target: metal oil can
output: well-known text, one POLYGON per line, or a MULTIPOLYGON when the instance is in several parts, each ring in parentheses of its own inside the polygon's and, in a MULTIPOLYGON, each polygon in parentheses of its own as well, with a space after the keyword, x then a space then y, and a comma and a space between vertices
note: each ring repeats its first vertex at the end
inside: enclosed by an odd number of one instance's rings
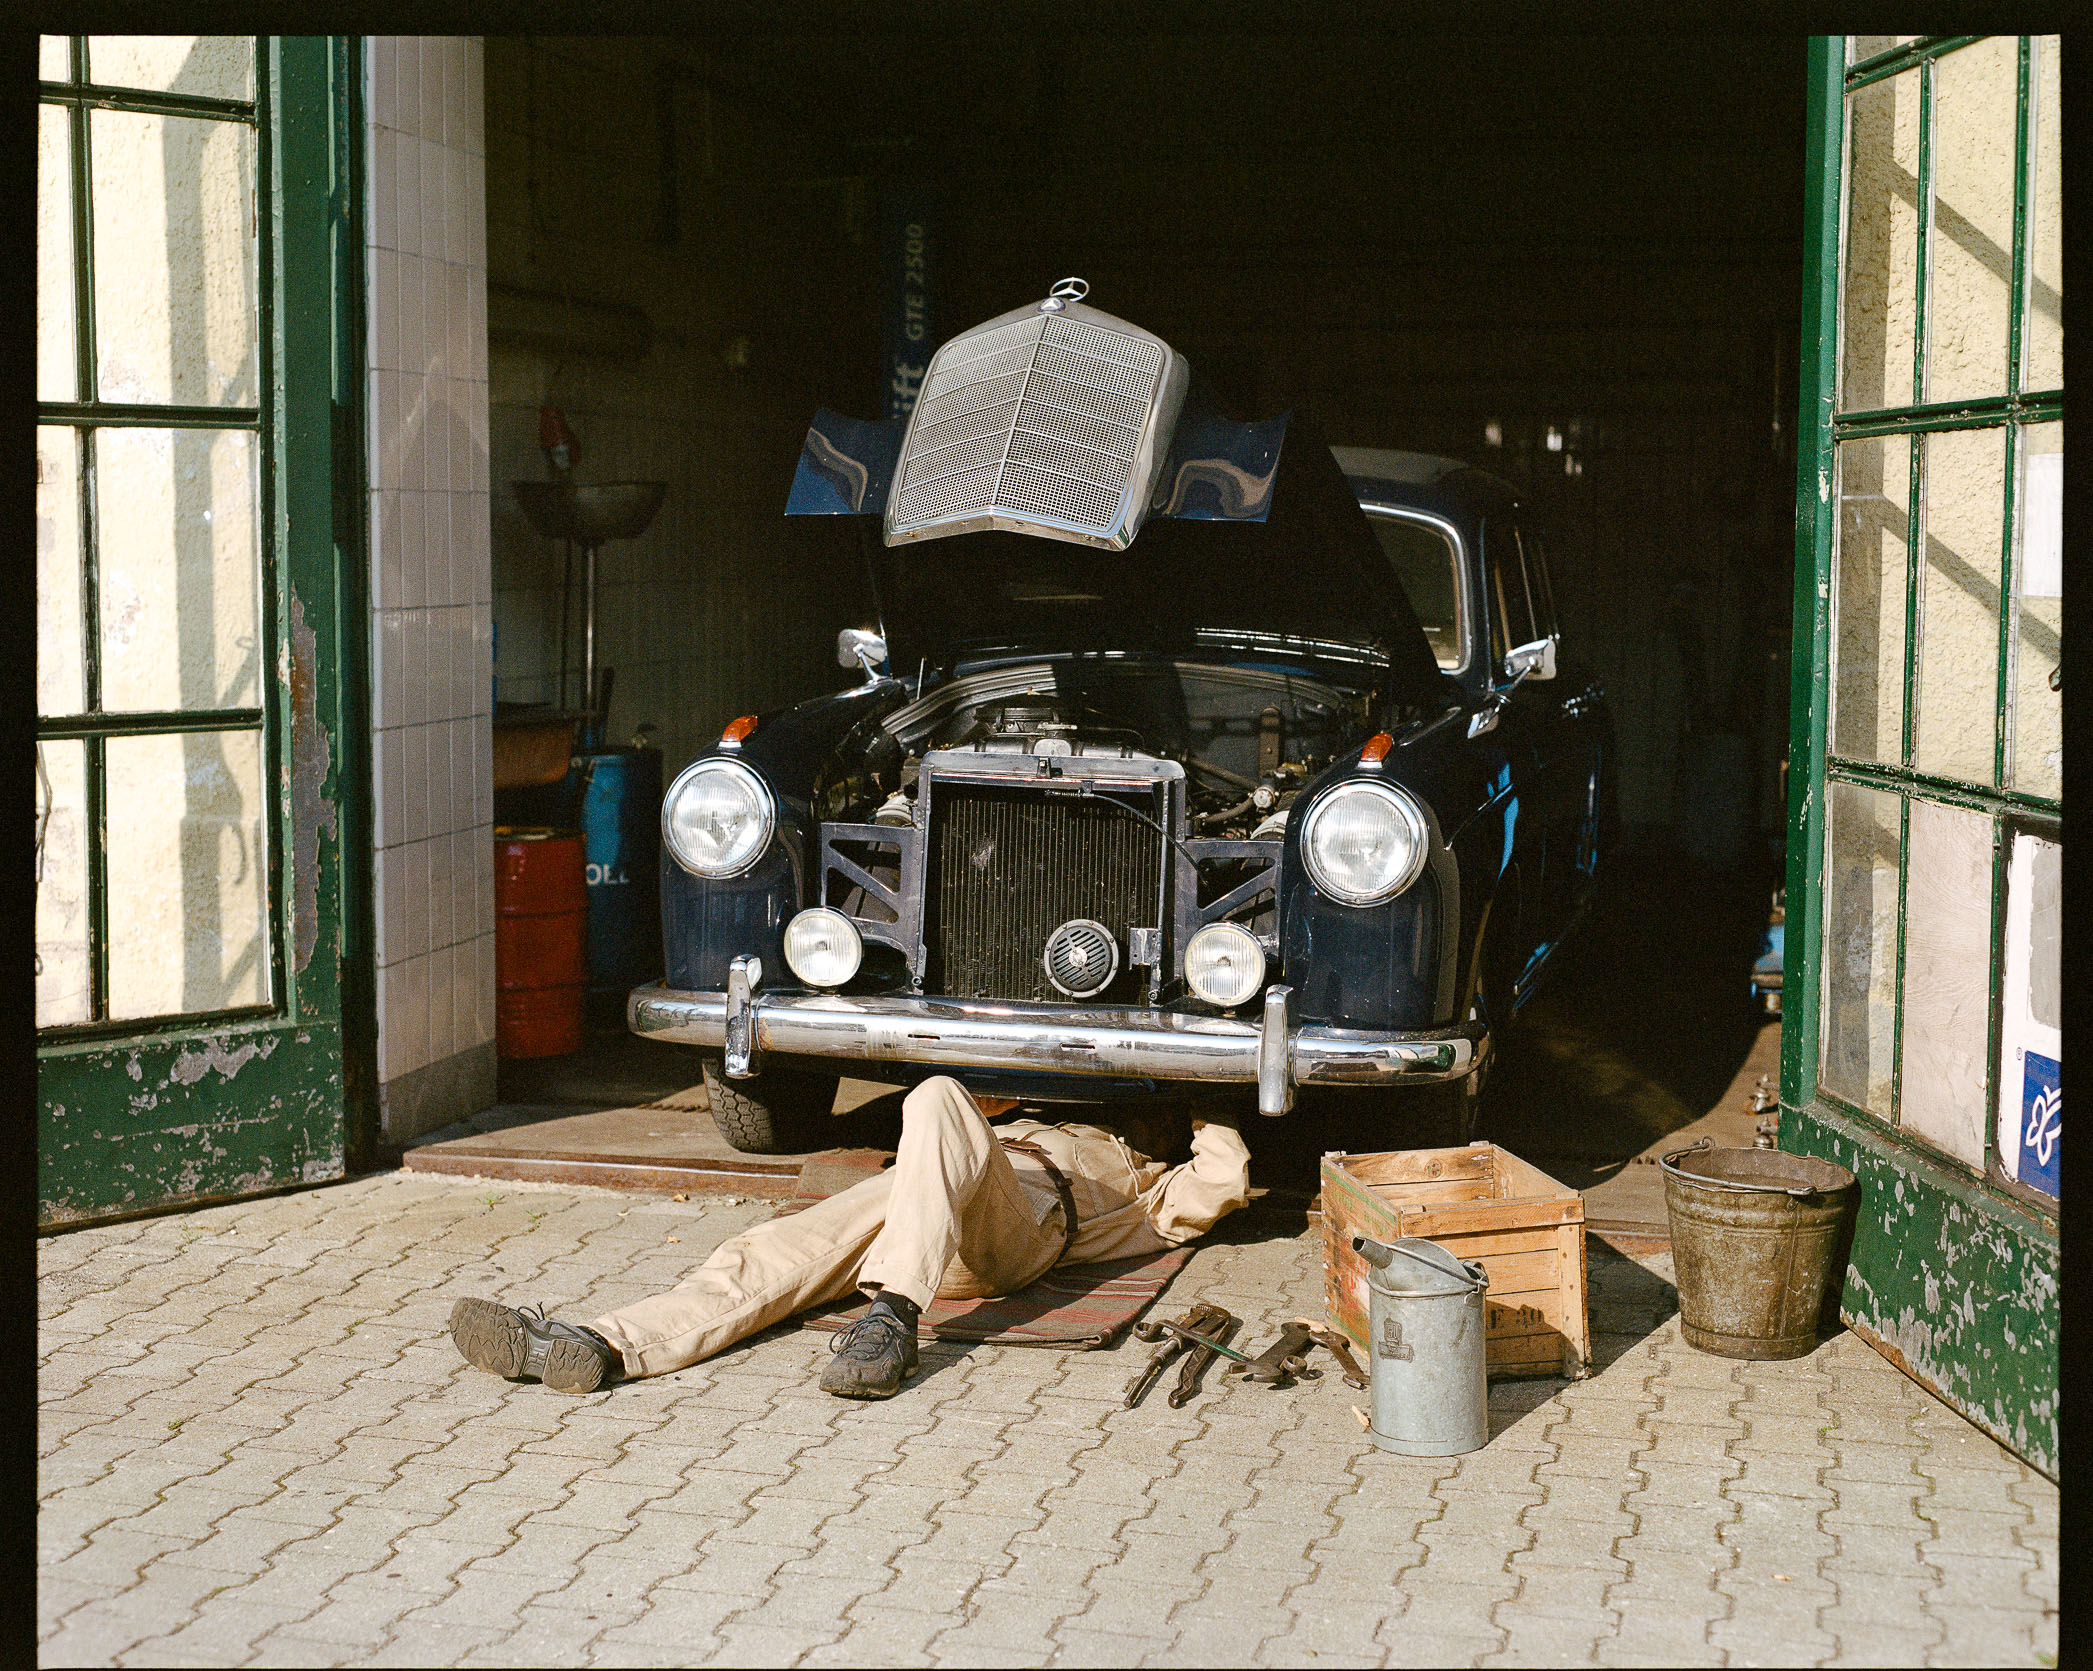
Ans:
POLYGON ((1487 1274, 1479 1263, 1462 1260, 1438 1244, 1422 1238, 1402 1238, 1389 1244, 1355 1235, 1351 1245, 1368 1266, 1371 1439, 1378 1448, 1405 1455, 1452 1456, 1480 1449, 1489 1441, 1485 1360, 1487 1274))

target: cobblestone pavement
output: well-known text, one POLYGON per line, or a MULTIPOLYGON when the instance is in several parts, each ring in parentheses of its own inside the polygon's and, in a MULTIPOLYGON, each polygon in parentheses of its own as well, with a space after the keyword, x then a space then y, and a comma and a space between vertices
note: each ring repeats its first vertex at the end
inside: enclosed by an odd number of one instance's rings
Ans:
MULTIPOLYGON (((931 1348, 921 1377, 891 1403, 846 1404, 816 1390, 827 1337, 784 1328, 680 1374, 576 1400, 466 1370, 442 1330, 458 1294, 540 1299, 583 1318, 663 1284, 769 1206, 393 1174, 327 1189, 54 1237, 41 1242, 40 1638, 47 1665, 886 1665, 2055 1664, 2059 1493, 1848 1335, 1783 1365, 1729 1362, 1684 1348, 1663 1276, 1593 1243, 1591 1295, 1602 1369, 1590 1379, 1494 1385, 1491 1445, 1463 1459, 1400 1459, 1366 1444, 1336 1375, 1280 1393, 1230 1383, 1173 1412, 1157 1394, 1131 1413, 1119 1401, 1142 1344, 1094 1353, 931 1348)), ((1204 1295, 1246 1315, 1253 1337, 1320 1303, 1318 1246, 1264 1218, 1201 1250, 1165 1304, 1204 1295)))

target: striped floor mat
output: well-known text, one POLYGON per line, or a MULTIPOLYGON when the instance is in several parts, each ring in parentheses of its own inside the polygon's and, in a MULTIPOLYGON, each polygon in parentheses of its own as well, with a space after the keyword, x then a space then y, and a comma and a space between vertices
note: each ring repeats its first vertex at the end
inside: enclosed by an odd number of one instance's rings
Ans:
MULTIPOLYGON (((1088 1349, 1109 1345, 1156 1299, 1191 1256, 1192 1248, 1180 1247, 1130 1259, 1060 1267, 1010 1296, 970 1300, 935 1300, 923 1315, 929 1334, 939 1341, 1088 1349)), ((800 1321, 809 1328, 840 1330, 863 1314, 868 1302, 860 1299, 833 1309, 803 1314, 800 1321)))

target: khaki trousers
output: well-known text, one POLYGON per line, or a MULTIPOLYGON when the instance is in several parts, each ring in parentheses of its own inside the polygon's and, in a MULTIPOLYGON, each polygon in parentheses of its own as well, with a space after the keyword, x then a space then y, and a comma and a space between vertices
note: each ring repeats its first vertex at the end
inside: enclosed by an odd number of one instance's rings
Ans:
POLYGON ((767 1222, 730 1239, 673 1289, 596 1318, 589 1326, 619 1349, 627 1375, 652 1376, 685 1367, 801 1310, 842 1298, 856 1288, 895 1291, 923 1307, 936 1296, 963 1298, 1004 1294, 1026 1285, 1056 1264, 1065 1242, 1061 1203, 1042 1172, 1029 1190, 972 1098, 955 1080, 937 1077, 918 1086, 905 1100, 902 1135, 893 1167, 797 1214, 767 1222))

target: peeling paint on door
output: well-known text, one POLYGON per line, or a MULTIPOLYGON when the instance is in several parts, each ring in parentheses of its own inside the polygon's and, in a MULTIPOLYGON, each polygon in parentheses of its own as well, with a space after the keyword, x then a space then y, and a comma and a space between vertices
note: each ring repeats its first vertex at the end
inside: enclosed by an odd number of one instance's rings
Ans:
POLYGON ((315 633, 305 620, 303 603, 295 587, 290 592, 290 620, 291 768, 293 973, 303 974, 310 963, 318 936, 319 838, 322 832, 331 839, 337 835, 336 807, 323 791, 332 761, 331 738, 317 719, 315 687, 315 633))

